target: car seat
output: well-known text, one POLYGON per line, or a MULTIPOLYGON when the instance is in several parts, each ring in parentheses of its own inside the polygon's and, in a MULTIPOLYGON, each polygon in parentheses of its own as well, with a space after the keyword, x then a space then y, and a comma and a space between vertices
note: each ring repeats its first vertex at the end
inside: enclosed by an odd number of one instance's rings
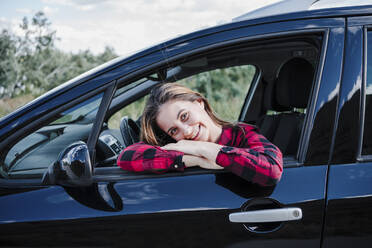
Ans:
POLYGON ((283 65, 280 69, 276 79, 267 85, 265 91, 264 106, 269 113, 270 109, 275 114, 267 114, 261 117, 259 122, 259 126, 262 134, 279 147, 284 155, 295 155, 297 150, 305 114, 298 109, 306 109, 312 86, 314 74, 314 69, 311 63, 302 58, 292 58, 283 65))

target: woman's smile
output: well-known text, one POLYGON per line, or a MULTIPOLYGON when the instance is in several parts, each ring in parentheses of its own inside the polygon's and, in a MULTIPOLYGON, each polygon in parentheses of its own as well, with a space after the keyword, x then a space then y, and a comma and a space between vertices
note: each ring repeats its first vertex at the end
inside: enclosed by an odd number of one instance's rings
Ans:
POLYGON ((197 130, 193 132, 193 134, 190 138, 190 140, 197 140, 198 136, 199 138, 200 131, 200 127, 201 129, 200 125, 198 125, 197 130))

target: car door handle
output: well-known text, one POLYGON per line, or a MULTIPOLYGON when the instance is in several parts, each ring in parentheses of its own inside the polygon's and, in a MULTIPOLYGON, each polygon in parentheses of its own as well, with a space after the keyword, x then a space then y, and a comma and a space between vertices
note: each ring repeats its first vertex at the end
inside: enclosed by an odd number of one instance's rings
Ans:
POLYGON ((239 223, 251 223, 274 222, 279 222, 299 220, 302 219, 302 212, 301 208, 287 208, 271 209, 261 210, 249 211, 238 213, 233 213, 229 215, 230 222, 239 223))

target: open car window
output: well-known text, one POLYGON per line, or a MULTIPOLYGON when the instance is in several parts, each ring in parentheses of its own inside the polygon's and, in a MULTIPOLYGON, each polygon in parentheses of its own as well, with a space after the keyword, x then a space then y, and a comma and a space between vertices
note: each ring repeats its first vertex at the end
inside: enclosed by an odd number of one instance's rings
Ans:
POLYGON ((162 75, 151 73, 142 78, 137 80, 118 89, 115 94, 111 106, 112 109, 118 109, 115 113, 108 118, 107 123, 103 129, 97 144, 97 163, 96 167, 109 166, 115 166, 116 159, 123 148, 133 143, 139 141, 140 119, 142 113, 151 87, 162 82, 176 82, 184 85, 202 94, 207 98, 213 109, 220 118, 233 122, 237 121, 245 100, 248 90, 252 83, 257 78, 258 72, 256 67, 250 64, 237 66, 216 68, 215 65, 204 67, 204 63, 209 63, 205 58, 199 59, 173 66, 162 71, 162 75), (128 98, 133 100, 121 108, 119 99, 125 103, 128 98), (194 68, 199 73, 195 73, 194 68), (203 68, 199 67, 203 64, 203 68))
MULTIPOLYGON (((253 65, 243 65, 241 66, 237 66, 210 70, 186 77, 180 80, 176 80, 176 75, 173 74, 168 81, 176 82, 200 93, 207 98, 213 109, 217 114, 220 117, 225 120, 235 122, 237 121, 245 100, 248 90, 258 72, 256 67, 253 65)), ((110 128, 119 128, 120 124, 120 120, 123 116, 127 116, 135 120, 139 119, 142 113, 148 96, 143 96, 121 109, 109 118, 108 124, 110 128)), ((133 83, 135 85, 146 82, 146 79, 141 79, 133 83)), ((130 89, 130 84, 128 86, 121 88, 118 92, 124 93, 123 88, 130 89)), ((174 71, 179 69, 177 67, 167 70, 171 73, 174 71)), ((190 67, 192 63, 188 63, 186 66, 190 67)), ((121 93, 117 93, 116 96, 117 96, 121 93)))
MULTIPOLYGON (((132 119, 131 123, 137 123, 137 142, 139 134, 140 117, 148 94, 155 85, 164 82, 174 82, 182 84, 204 95, 220 118, 232 122, 240 121, 257 126, 262 134, 281 149, 287 161, 296 161, 297 153, 312 91, 321 51, 322 37, 318 35, 308 35, 299 37, 293 37, 259 41, 216 49, 199 55, 189 56, 168 63, 166 68, 162 67, 118 88, 109 110, 107 118, 108 125, 102 131, 102 135, 112 135, 111 144, 126 146, 131 144, 124 141, 132 139, 125 137, 129 132, 121 130, 123 126, 127 127, 132 125, 121 125, 124 119, 132 119)), ((118 148, 116 153, 111 149, 103 149, 110 153, 97 152, 97 166, 115 166, 115 157, 121 152, 118 148)))

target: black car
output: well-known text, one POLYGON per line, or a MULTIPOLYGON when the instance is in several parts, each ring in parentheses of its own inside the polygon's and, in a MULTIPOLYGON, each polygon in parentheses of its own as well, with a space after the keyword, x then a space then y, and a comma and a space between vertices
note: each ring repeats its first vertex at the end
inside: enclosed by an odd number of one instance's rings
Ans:
POLYGON ((54 246, 187 247, 371 247, 372 241, 372 112, 372 6, 362 6, 305 11, 247 20, 240 20, 188 34, 160 44, 127 57, 116 59, 68 82, 42 96, 0 120, 0 246, 54 246), (284 170, 282 178, 275 186, 260 187, 225 171, 190 169, 180 172, 157 174, 126 172, 115 165, 117 157, 124 147, 138 141, 139 121, 146 96, 153 87, 162 82, 179 82, 207 93, 213 106, 225 118, 258 126, 263 134, 281 149, 284 155, 284 170))

